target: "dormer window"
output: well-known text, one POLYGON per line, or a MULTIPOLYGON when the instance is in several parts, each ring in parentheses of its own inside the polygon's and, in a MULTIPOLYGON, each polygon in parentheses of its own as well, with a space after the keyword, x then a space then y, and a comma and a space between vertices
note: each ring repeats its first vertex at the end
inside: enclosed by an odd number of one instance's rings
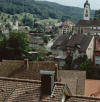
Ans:
POLYGON ((40 71, 41 77, 41 94, 44 95, 51 95, 54 87, 54 79, 55 71, 48 71, 42 70, 40 71))

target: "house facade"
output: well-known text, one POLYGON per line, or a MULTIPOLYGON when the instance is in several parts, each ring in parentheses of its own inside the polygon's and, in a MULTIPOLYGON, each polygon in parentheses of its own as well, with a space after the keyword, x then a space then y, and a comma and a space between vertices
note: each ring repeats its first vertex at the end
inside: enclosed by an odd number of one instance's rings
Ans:
POLYGON ((66 34, 72 32, 75 27, 75 24, 71 21, 68 20, 68 21, 63 22, 60 28, 58 29, 60 29, 59 32, 63 34, 66 34))
POLYGON ((55 61, 59 62, 59 66, 62 66, 66 64, 67 52, 67 51, 62 49, 61 47, 64 45, 65 41, 68 41, 69 37, 69 36, 65 34, 66 35, 59 35, 61 36, 57 37, 57 40, 56 38, 51 48, 52 53, 54 60, 57 60, 55 61))
POLYGON ((58 61, 60 64, 60 66, 64 66, 66 63, 67 58, 69 55, 73 57, 72 58, 73 61, 79 58, 80 57, 85 56, 83 55, 87 55, 88 59, 90 59, 92 62, 93 60, 94 44, 94 37, 91 35, 79 34, 75 34, 71 36, 65 35, 63 35, 59 36, 59 37, 54 43, 52 47, 52 52, 54 56, 55 54, 55 58, 59 60, 58 61))
POLYGON ((94 43, 94 56, 93 60, 94 64, 95 67, 100 68, 100 37, 99 36, 95 36, 94 43))
POLYGON ((100 35, 100 20, 88 20, 90 21, 86 20, 80 20, 76 25, 75 30, 77 31, 75 32, 81 33, 95 35, 100 35))
POLYGON ((29 36, 29 43, 30 41, 29 46, 32 48, 39 46, 44 46, 44 39, 43 41, 42 37, 37 36, 33 34, 29 34, 28 38, 29 36))

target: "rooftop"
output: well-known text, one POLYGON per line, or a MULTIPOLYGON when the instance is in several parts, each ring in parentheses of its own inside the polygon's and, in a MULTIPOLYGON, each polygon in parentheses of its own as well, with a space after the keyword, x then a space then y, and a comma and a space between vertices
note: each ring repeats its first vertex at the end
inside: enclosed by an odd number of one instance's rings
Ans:
POLYGON ((100 20, 81 20, 75 25, 78 27, 89 27, 100 26, 100 20))
POLYGON ((87 49, 90 43, 90 41, 91 41, 93 36, 91 35, 79 34, 75 34, 70 37, 67 35, 63 35, 59 36, 59 37, 54 43, 52 47, 52 49, 58 49, 58 48, 63 50, 67 50, 68 47, 69 49, 69 47, 73 49, 75 47, 77 47, 81 50, 79 51, 86 52, 87 49), (80 47, 78 47, 79 44, 80 47))
POLYGON ((65 85, 60 83, 56 83, 55 81, 55 86, 54 90, 52 94, 47 96, 42 96, 40 90, 41 92, 41 82, 37 80, 32 80, 22 79, 6 78, 0 77, 0 102, 41 102, 39 101, 44 102, 60 102, 62 97, 63 91, 63 89, 65 85))
POLYGON ((85 96, 89 96, 100 97, 100 80, 86 80, 85 83, 85 96))
POLYGON ((41 62, 43 61, 37 62, 29 61, 28 64, 29 64, 29 68, 28 69, 23 60, 3 60, 3 62, 1 62, 0 67, 0 76, 3 77, 16 78, 27 79, 36 80, 40 80, 40 70, 53 71, 55 71, 55 80, 57 80, 57 71, 56 71, 58 67, 57 64, 58 63, 52 62, 47 62, 45 61, 41 62))

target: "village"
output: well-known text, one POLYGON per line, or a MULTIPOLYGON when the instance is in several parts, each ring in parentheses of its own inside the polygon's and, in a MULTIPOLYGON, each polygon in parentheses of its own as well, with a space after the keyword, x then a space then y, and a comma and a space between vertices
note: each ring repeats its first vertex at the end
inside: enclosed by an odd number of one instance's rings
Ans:
POLYGON ((83 19, 81 19, 76 23, 75 23, 69 19, 65 21, 61 22, 62 21, 54 22, 42 22, 35 20, 28 25, 32 26, 21 25, 20 21, 16 20, 14 21, 7 21, 0 24, 0 102, 100 102, 100 20, 94 18, 96 17, 91 17, 91 10, 89 0, 85 0, 84 6, 83 19))

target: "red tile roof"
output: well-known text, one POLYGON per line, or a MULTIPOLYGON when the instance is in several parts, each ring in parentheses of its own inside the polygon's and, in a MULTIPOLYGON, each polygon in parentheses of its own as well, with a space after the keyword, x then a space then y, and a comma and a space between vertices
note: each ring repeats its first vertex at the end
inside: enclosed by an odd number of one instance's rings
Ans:
POLYGON ((91 96, 100 97, 100 80, 86 80, 85 83, 85 96, 91 96))
POLYGON ((62 23, 62 26, 69 26, 70 25, 75 26, 75 24, 71 21, 66 21, 62 23))

